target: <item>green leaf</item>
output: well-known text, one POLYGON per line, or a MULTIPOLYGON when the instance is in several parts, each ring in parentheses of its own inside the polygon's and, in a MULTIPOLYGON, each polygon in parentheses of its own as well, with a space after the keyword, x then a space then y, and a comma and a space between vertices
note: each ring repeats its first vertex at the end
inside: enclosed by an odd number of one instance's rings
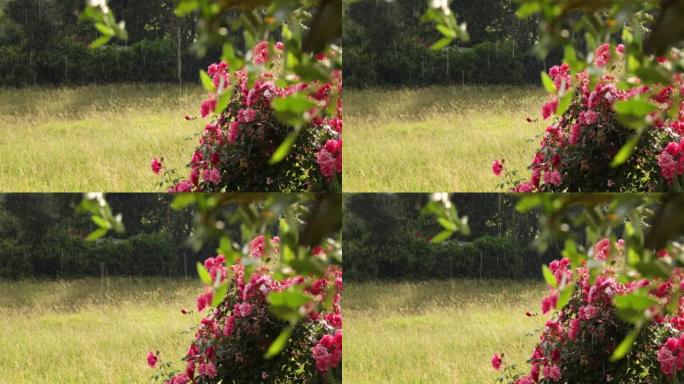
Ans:
POLYGON ((224 111, 225 111, 229 104, 231 99, 232 93, 232 88, 231 88, 224 90, 222 94, 219 97, 216 104, 214 112, 215 114, 219 114, 224 111))
POLYGON ((288 111, 297 114, 303 114, 311 109, 316 106, 316 103, 311 100, 305 95, 301 93, 296 93, 296 94, 283 98, 273 100, 272 105, 275 110, 283 112, 288 111))
POLYGON ((107 234, 108 230, 107 228, 100 228, 92 232, 86 237, 86 241, 93 241, 98 239, 102 237, 107 234))
POLYGON ((176 7, 175 11, 174 11, 177 16, 184 16, 192 12, 198 8, 200 3, 196 0, 182 0, 178 6, 176 7))
POLYGON ((542 273, 545 280, 548 285, 554 288, 558 288, 558 283, 553 273, 547 265, 543 265, 542 268, 542 273))
POLYGON ((575 287, 574 283, 569 283, 571 284, 567 284, 565 288, 560 291, 559 297, 556 304, 556 309, 560 310, 564 308, 569 302, 574 292, 575 287))
POLYGON ((628 100, 617 101, 614 105, 614 108, 616 112, 620 114, 624 114, 640 116, 645 116, 650 113, 658 109, 656 105, 641 99, 632 99, 628 100))
POLYGON ((438 24, 437 26, 436 24, 436 29, 446 37, 452 39, 456 38, 457 36, 456 32, 452 29, 446 26, 447 25, 438 24))
POLYGON ((568 109, 571 103, 574 96, 574 88, 573 90, 572 88, 567 91, 565 95, 560 98, 557 109, 555 113, 558 116, 562 116, 568 109))
POLYGON ((438 222, 442 225, 442 227, 452 232, 457 230, 457 227, 455 223, 448 219, 443 217, 439 217, 437 218, 438 222))
POLYGON ((207 91, 212 93, 216 92, 216 89, 213 83, 213 81, 206 71, 202 70, 200 70, 200 79, 203 86, 207 91))
POLYGON ((175 210, 181 210, 195 203, 197 195, 190 193, 176 194, 173 202, 170 206, 175 210))
POLYGON ((443 37, 433 44, 431 47, 432 50, 439 50, 449 45, 454 40, 451 38, 447 37, 443 37))
POLYGON ((91 49, 95 49, 105 45, 106 44, 110 41, 112 37, 110 36, 103 35, 98 38, 92 42, 89 46, 91 49))
POLYGON ((269 303, 275 306, 283 306, 294 309, 297 309, 303 305, 311 301, 311 297, 308 296, 300 292, 290 290, 282 292, 272 292, 268 295, 268 299, 269 303))
POLYGON ((533 1, 528 0, 528 1, 522 3, 518 9, 516 13, 517 16, 522 19, 527 18, 541 11, 541 5, 539 2, 532 0, 533 1))
POLYGON ((554 94, 558 91, 553 81, 548 74, 544 71, 541 72, 541 77, 542 83, 545 89, 548 93, 554 94))
POLYGON ((91 216, 92 221, 96 223, 99 227, 107 229, 111 229, 111 223, 99 216, 95 215, 91 216))
POLYGON ((654 299, 642 293, 636 292, 628 295, 618 295, 613 298, 613 302, 616 308, 625 309, 633 309, 639 311, 643 311, 657 304, 657 300, 654 299))
POLYGON ((542 205, 543 200, 541 195, 525 195, 518 203, 516 207, 518 212, 525 213, 542 205))
POLYGON ((439 233, 431 239, 431 243, 436 244, 436 243, 440 243, 448 239, 452 236, 454 232, 449 230, 445 230, 439 233))
POLYGON ((617 361, 625 357, 630 351, 635 340, 639 333, 639 328, 630 331, 614 351, 611 357, 610 356, 610 361, 613 362, 617 361))
POLYGON ((265 352, 264 358, 269 359, 279 354, 283 350, 287 343, 293 330, 292 326, 289 326, 283 329, 279 335, 269 347, 266 353, 265 352))
POLYGON ((212 284, 212 280, 210 275, 206 268, 199 262, 197 264, 197 272, 200 279, 203 283, 207 285, 211 285, 212 284))
POLYGON ((614 168, 619 166, 625 163, 629 159, 633 152, 640 139, 640 135, 636 135, 628 140, 628 141, 618 152, 611 162, 610 166, 614 168))
POLYGON ((215 308, 215 307, 219 306, 226 296, 228 291, 229 286, 229 282, 225 282, 217 287, 212 297, 212 301, 211 306, 215 308))
POLYGON ((99 23, 95 23, 95 28, 103 34, 103 35, 108 36, 114 36, 116 33, 114 29, 102 23, 98 22, 99 23))
POLYGON ((280 145, 274 153, 269 162, 270 165, 276 164, 284 160, 289 154, 298 136, 299 132, 290 133, 280 145))

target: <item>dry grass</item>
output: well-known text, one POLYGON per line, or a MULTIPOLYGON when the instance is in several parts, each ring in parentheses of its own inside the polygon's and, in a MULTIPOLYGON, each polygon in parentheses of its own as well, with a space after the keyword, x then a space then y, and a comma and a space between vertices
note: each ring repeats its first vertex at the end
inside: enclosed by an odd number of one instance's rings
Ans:
POLYGON ((0 191, 45 191, 49 192, 116 191, 156 191, 159 179, 150 171, 150 160, 163 155, 167 160, 167 165, 185 172, 184 166, 189 160, 196 142, 192 135, 204 126, 201 120, 188 122, 183 119, 186 114, 197 115, 205 92, 199 87, 181 88, 177 86, 153 85, 99 85, 74 88, 50 88, 0 89, 0 191))
POLYGON ((507 362, 524 366, 537 338, 531 334, 545 322, 542 317, 526 318, 525 311, 536 310, 545 291, 542 284, 533 282, 487 281, 482 282, 455 280, 446 282, 345 284, 345 338, 343 368, 345 382, 358 384, 373 383, 493 383, 498 375, 490 366, 491 354, 504 352, 507 362))
POLYGON ((197 316, 182 316, 179 309, 192 307, 195 295, 201 291, 199 280, 111 279, 106 281, 88 280, 43 282, 35 281, 13 282, 0 282, 0 377, 0 383, 14 384, 63 383, 149 383, 155 371, 146 366, 146 352, 161 350, 163 359, 178 362, 190 343, 193 334, 183 333, 198 322, 197 316))
POLYGON ((526 117, 537 118, 542 104, 546 96, 541 89, 529 87, 459 87, 433 87, 417 89, 346 91, 344 192, 431 192, 436 191, 487 192, 496 191, 500 180, 492 175, 491 164, 494 159, 505 158, 508 166, 523 171, 532 159, 537 142, 535 138, 544 128, 543 122, 527 123, 526 117))

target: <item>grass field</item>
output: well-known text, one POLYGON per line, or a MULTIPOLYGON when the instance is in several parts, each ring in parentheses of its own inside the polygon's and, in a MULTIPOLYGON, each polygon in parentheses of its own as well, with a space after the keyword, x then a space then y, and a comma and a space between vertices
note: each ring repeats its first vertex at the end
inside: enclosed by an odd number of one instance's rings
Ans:
POLYGON ((90 279, 70 282, 0 282, 0 384, 41 383, 150 383, 155 371, 147 367, 145 358, 148 351, 161 351, 161 356, 167 361, 179 362, 192 340, 192 334, 184 333, 199 321, 195 315, 182 316, 180 308, 193 308, 194 298, 201 290, 199 280, 180 281, 149 279, 140 280, 126 279, 111 279, 107 282, 90 279))
POLYGON ((343 366, 345 382, 358 384, 375 383, 493 383, 497 375, 490 365, 491 354, 504 352, 506 361, 524 368, 537 338, 531 335, 546 321, 541 317, 526 318, 525 311, 537 311, 545 289, 542 283, 498 281, 453 281, 449 282, 345 284, 345 337, 343 366))
POLYGON ((541 89, 529 87, 470 87, 457 86, 394 90, 347 90, 345 94, 345 145, 344 192, 371 192, 375 191, 414 192, 448 191, 471 192, 496 191, 500 180, 492 175, 491 164, 494 159, 505 158, 507 166, 524 171, 531 161, 538 141, 535 137, 543 131, 543 122, 527 123, 526 118, 539 118, 542 104, 546 96, 541 89))
POLYGON ((155 157, 164 155, 168 166, 186 172, 184 167, 190 159, 196 140, 185 140, 203 127, 202 121, 184 121, 185 114, 195 115, 199 114, 199 106, 205 95, 201 87, 181 88, 177 86, 151 85, 99 85, 76 88, 50 88, 0 89, 0 191, 68 191, 73 192, 92 191, 158 191, 156 184, 159 180, 150 170, 150 162, 155 157))

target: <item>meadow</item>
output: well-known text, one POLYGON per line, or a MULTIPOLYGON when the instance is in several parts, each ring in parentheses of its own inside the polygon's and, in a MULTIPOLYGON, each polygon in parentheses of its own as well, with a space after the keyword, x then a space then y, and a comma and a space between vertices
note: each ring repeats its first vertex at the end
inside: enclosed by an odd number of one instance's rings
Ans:
POLYGON ((522 177, 528 178, 526 168, 532 159, 538 141, 537 137, 546 128, 542 121, 527 122, 527 118, 540 119, 541 107, 546 97, 542 89, 532 87, 484 86, 436 86, 416 89, 393 89, 345 90, 345 143, 344 192, 392 191, 397 192, 419 192, 442 191, 476 192, 497 191, 501 180, 492 174, 491 165, 494 159, 505 159, 507 167, 523 171, 522 177))
POLYGON ((379 383, 494 383, 498 374, 490 366, 492 353, 505 353, 505 361, 527 369, 526 362, 538 338, 532 334, 544 324, 545 316, 526 317, 525 311, 538 312, 540 301, 546 290, 542 283, 530 282, 454 280, 416 283, 345 283, 345 337, 343 365, 345 382, 358 384, 379 383))
POLYGON ((174 362, 176 369, 192 338, 192 333, 187 333, 199 320, 196 314, 181 315, 181 308, 193 309, 196 295, 201 291, 199 280, 128 279, 118 278, 105 280, 91 279, 68 281, 34 281, 0 282, 0 351, 0 383, 20 384, 25 383, 150 383, 156 371, 146 365, 147 351, 161 351, 161 359, 174 362))
POLYGON ((204 127, 202 120, 186 121, 184 115, 198 116, 200 103, 206 95, 200 86, 183 87, 168 85, 94 85, 74 88, 32 88, 20 89, 0 88, 0 191, 62 192, 103 191, 161 191, 157 184, 160 179, 150 171, 150 163, 153 158, 164 155, 168 167, 177 169, 186 177, 185 165, 189 161, 196 142, 193 134, 204 127))

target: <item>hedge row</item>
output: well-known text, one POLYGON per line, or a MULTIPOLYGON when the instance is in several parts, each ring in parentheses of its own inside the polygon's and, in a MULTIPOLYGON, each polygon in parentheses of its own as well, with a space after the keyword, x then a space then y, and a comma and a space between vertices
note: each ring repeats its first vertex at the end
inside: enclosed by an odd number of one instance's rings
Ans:
POLYGON ((20 245, 10 239, 4 239, 0 245, 0 277, 7 278, 48 277, 60 277, 65 278, 91 276, 183 276, 187 267, 188 274, 194 274, 194 256, 183 257, 183 250, 178 250, 168 233, 156 233, 152 234, 140 234, 124 239, 104 239, 89 243, 77 237, 65 237, 54 242, 29 245, 20 245))
MULTIPOLYGON (((413 86, 459 84, 539 84, 539 74, 547 65, 530 52, 520 51, 509 41, 501 43, 485 42, 466 48, 449 48, 449 50, 434 51, 423 45, 416 42, 407 42, 399 46, 369 55, 354 47, 345 47, 344 73, 346 85, 357 88, 380 86, 413 86)), ((553 63, 553 55, 547 62, 553 63)))
MULTIPOLYGON (((167 83, 178 82, 177 61, 177 46, 173 40, 157 40, 155 41, 141 41, 127 47, 110 45, 95 49, 90 49, 84 45, 68 43, 52 51, 43 51, 35 55, 12 46, 0 46, 0 86, 24 86, 48 84, 61 85, 68 85, 134 82, 162 82, 167 83)), ((196 81, 199 69, 206 67, 208 60, 199 60, 192 53, 184 52, 181 57, 182 67, 182 77, 184 81, 196 81)))
POLYGON ((531 248, 521 246, 510 237, 482 237, 471 242, 449 241, 438 244, 433 244, 422 238, 409 238, 399 242, 392 242, 376 248, 362 246, 360 242, 347 240, 343 243, 345 278, 355 280, 396 279, 498 278, 518 278, 539 277, 539 266, 530 264, 541 263, 540 257, 531 248))

